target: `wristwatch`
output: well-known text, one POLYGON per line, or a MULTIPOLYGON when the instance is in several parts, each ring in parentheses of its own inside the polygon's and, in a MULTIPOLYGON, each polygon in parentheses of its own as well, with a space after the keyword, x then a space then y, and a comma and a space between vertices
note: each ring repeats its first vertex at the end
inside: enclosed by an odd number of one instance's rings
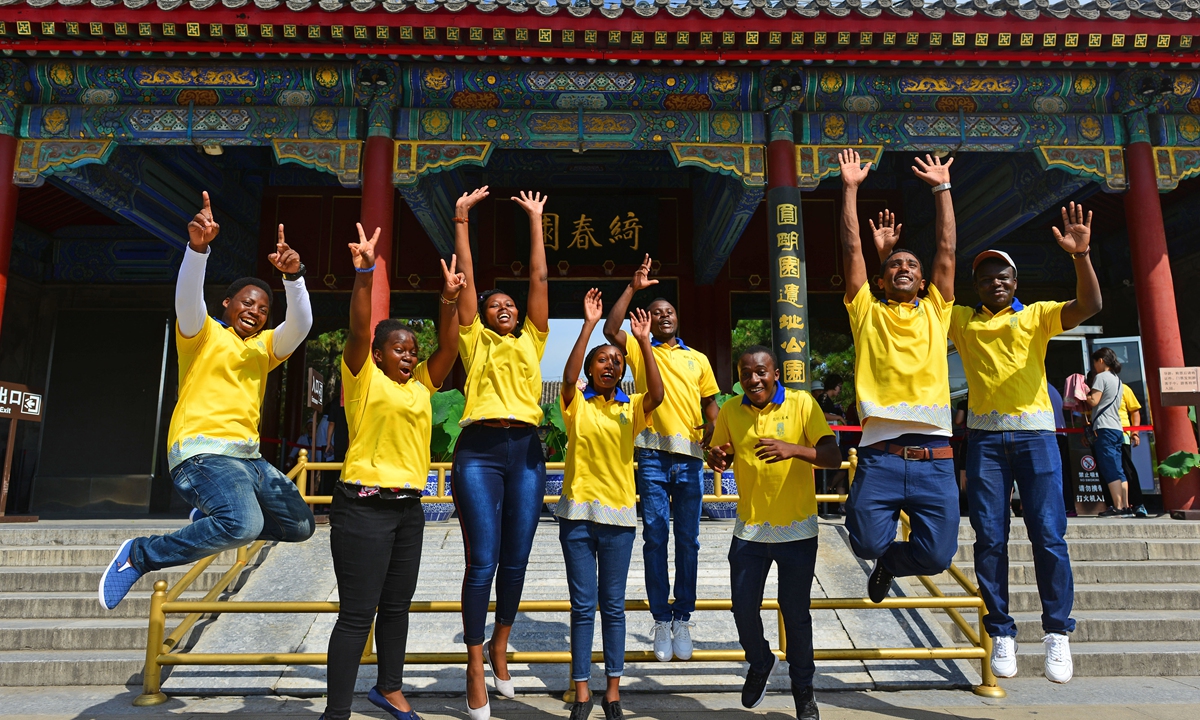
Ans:
POLYGON ((306 266, 301 262, 298 269, 295 273, 282 272, 283 281, 294 281, 305 275, 306 271, 306 266))

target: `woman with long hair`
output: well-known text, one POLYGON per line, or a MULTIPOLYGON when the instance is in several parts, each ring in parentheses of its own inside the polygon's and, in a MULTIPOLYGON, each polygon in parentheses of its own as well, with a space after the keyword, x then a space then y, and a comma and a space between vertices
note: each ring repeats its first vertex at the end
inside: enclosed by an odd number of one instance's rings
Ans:
POLYGON ((1122 367, 1112 348, 1104 347, 1094 350, 1091 356, 1094 376, 1091 381, 1086 401, 1091 408, 1091 434, 1093 450, 1101 480, 1109 487, 1114 503, 1113 511, 1102 513, 1107 516, 1133 516, 1133 510, 1130 506, 1128 488, 1122 464, 1121 447, 1123 443, 1123 430, 1119 414, 1119 407, 1122 399, 1121 384, 1118 375, 1122 367))
POLYGON ((402 692, 410 602, 417 584, 425 523, 420 497, 428 476, 432 420, 431 395, 437 391, 455 363, 457 329, 456 307, 464 282, 452 256, 449 267, 442 261, 444 284, 438 328, 438 347, 428 360, 419 363, 417 336, 400 320, 384 319, 371 329, 371 298, 378 227, 369 240, 358 224, 359 241, 349 245, 357 276, 351 294, 350 330, 341 365, 349 440, 340 480, 334 488, 330 515, 331 547, 341 606, 328 646, 328 697, 324 720, 349 719, 359 663, 373 620, 378 651, 378 680, 367 699, 398 720, 419 720, 402 692))
POLYGON ((528 301, 524 321, 519 323, 515 299, 498 289, 476 294, 468 226, 470 208, 488 196, 487 186, 462 195, 456 203, 455 251, 465 283, 458 305, 459 351, 466 373, 463 427, 454 452, 451 486, 465 545, 466 568, 462 589, 463 636, 468 649, 467 706, 471 720, 486 720, 491 716, 483 663, 491 667, 496 690, 508 698, 515 696, 506 658, 508 639, 517 612, 545 490, 545 460, 537 430, 542 420, 540 363, 548 335, 548 281, 541 212, 548 197, 523 191, 511 199, 528 214, 530 245, 528 301), (494 579, 496 597, 495 624, 490 642, 484 643, 486 616, 494 579))

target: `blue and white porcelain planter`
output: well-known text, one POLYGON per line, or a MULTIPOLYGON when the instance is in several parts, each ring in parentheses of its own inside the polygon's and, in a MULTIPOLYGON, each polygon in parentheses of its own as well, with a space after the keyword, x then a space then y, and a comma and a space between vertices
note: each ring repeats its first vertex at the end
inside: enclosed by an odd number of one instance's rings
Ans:
MULTIPOLYGON (((448 503, 422 503, 426 522, 443 522, 448 520, 454 512, 454 504, 448 503)), ((430 470, 428 475, 427 484, 422 492, 422 496, 436 496, 438 489, 438 471, 430 470)), ((446 470, 445 477, 445 493, 447 497, 452 495, 450 478, 452 473, 446 470)))
MULTIPOLYGON (((703 507, 703 513, 712 519, 728 520, 736 518, 736 501, 730 502, 704 502, 703 507)), ((726 470, 722 475, 721 489, 724 494, 736 495, 737 487, 732 470, 726 470)), ((714 471, 705 467, 703 478, 703 492, 707 495, 715 494, 714 481, 714 471)))
MULTIPOLYGON (((545 495, 561 495, 565 478, 565 470, 551 470, 547 469, 545 495)), ((553 514, 556 508, 553 504, 545 504, 546 511, 553 514)))

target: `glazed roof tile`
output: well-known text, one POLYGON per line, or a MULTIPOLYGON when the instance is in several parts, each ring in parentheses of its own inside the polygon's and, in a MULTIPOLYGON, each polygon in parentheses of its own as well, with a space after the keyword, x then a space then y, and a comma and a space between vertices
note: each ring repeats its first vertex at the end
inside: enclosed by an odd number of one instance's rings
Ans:
POLYGON ((534 12, 545 17, 563 13, 582 18, 594 13, 609 18, 619 18, 627 12, 647 18, 662 14, 678 18, 695 13, 714 19, 729 14, 739 18, 749 18, 760 14, 769 18, 783 18, 790 14, 805 18, 861 16, 872 18, 884 16, 941 18, 945 17, 1008 16, 1029 20, 1044 18, 1064 19, 1071 17, 1087 20, 1105 19, 1122 20, 1133 18, 1191 20, 1200 18, 1200 0, 0 0, 0 7, 22 4, 37 8, 59 5, 70 7, 88 4, 100 8, 122 5, 129 9, 152 7, 167 11, 185 7, 201 10, 219 5, 232 9, 257 7, 266 11, 284 7, 293 11, 364 12, 379 9, 393 13, 446 11, 458 12, 470 7, 483 12, 501 11, 519 13, 534 12))

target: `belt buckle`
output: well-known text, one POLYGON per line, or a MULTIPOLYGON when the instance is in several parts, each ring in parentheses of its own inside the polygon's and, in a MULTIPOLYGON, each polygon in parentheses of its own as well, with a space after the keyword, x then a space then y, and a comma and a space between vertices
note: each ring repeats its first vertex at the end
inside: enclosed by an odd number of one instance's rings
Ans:
POLYGON ((921 446, 905 446, 903 449, 903 458, 907 461, 918 461, 926 459, 926 448, 921 446))
POLYGON ((512 424, 509 420, 505 419, 501 419, 499 420, 501 428, 507 429, 511 428, 512 424))

